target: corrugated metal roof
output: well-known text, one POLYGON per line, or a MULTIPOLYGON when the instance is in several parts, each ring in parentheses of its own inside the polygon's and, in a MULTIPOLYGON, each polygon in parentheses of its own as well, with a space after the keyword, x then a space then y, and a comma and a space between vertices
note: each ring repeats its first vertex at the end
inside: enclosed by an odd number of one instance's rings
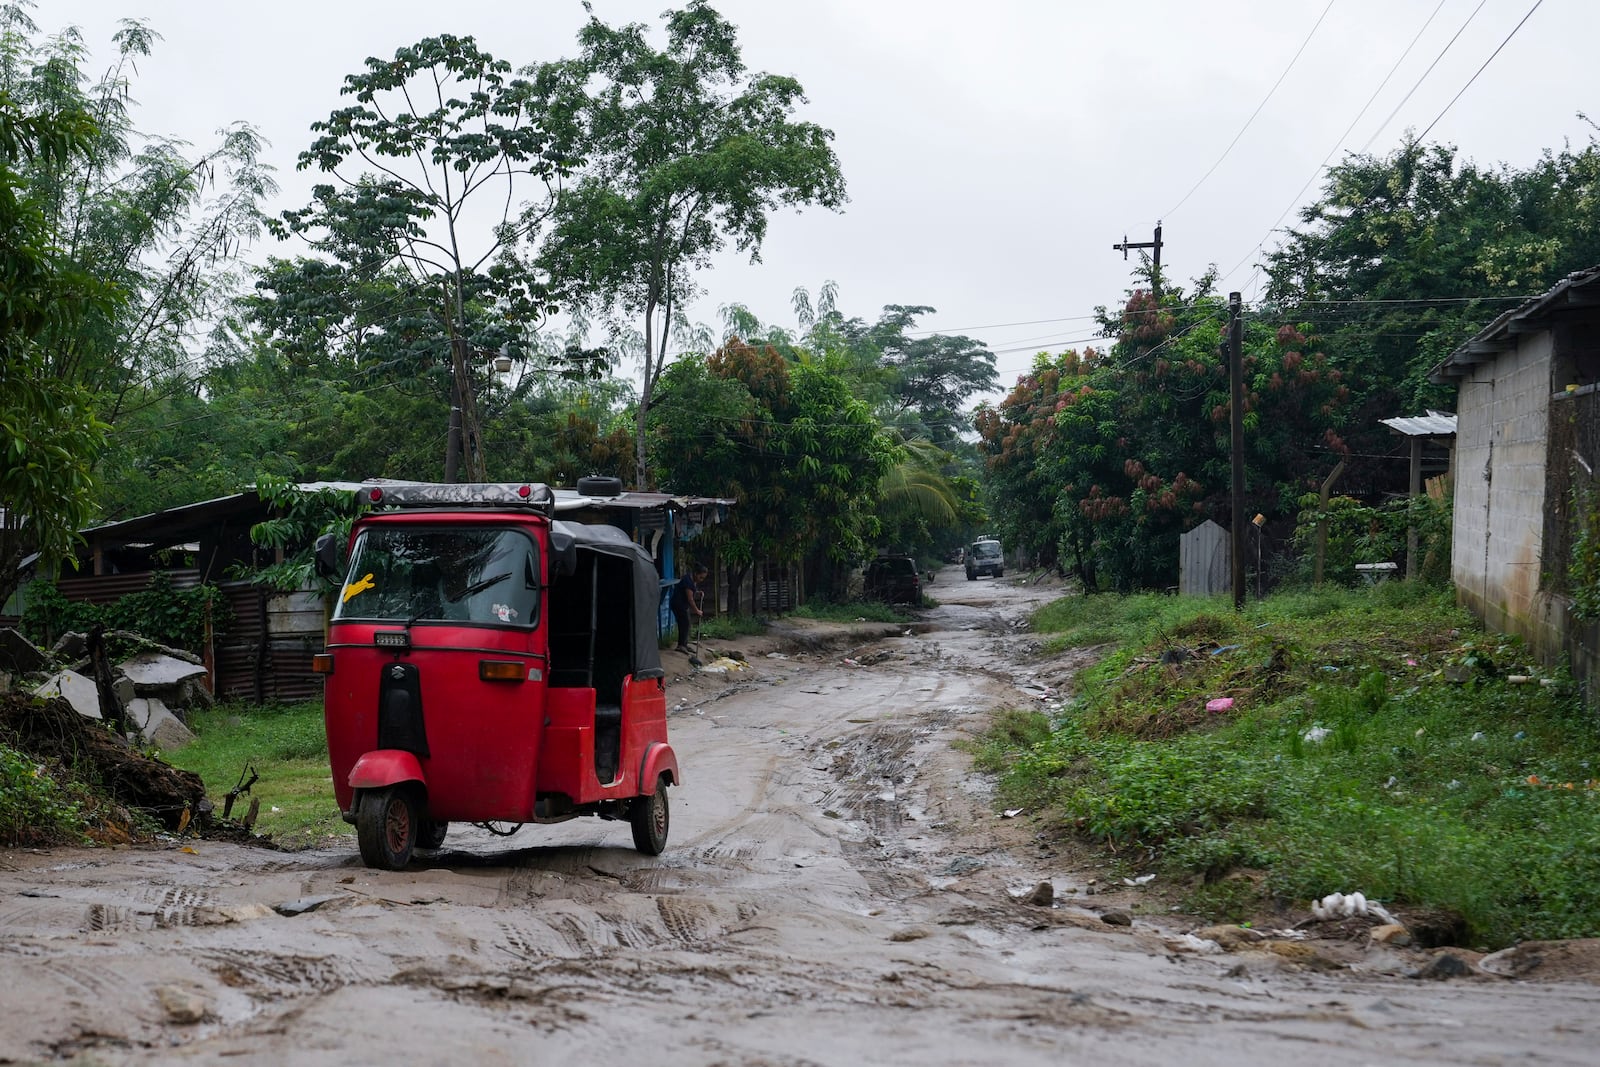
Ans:
POLYGON ((591 508, 616 508, 634 510, 649 510, 666 507, 682 509, 710 505, 732 506, 737 501, 729 498, 698 497, 646 492, 625 492, 615 497, 583 497, 574 490, 554 489, 555 511, 561 512, 591 508))
POLYGON ((1429 410, 1425 416, 1397 417, 1380 420, 1385 425, 1403 435, 1410 437, 1441 437, 1454 436, 1457 430, 1457 418, 1453 413, 1446 413, 1429 410))
MULTIPOLYGON (((190 532, 209 525, 222 518, 250 514, 259 510, 263 503, 252 488, 241 493, 166 509, 161 511, 91 528, 82 532, 89 540, 103 544, 126 544, 164 537, 167 543, 190 532)), ((683 510, 710 505, 730 506, 736 503, 734 499, 675 495, 662 493, 625 492, 616 497, 585 497, 570 489, 554 489, 555 511, 562 512, 588 508, 634 510, 683 510)), ((364 482, 342 481, 319 481, 296 484, 299 489, 310 492, 327 489, 354 493, 373 486, 432 484, 394 479, 370 479, 364 482)))
POLYGON ((1541 328, 1545 320, 1562 310, 1575 307, 1600 307, 1600 266, 1572 273, 1547 291, 1500 315, 1471 339, 1459 347, 1429 373, 1430 380, 1442 384, 1457 380, 1470 374, 1473 367, 1488 361, 1516 346, 1518 335, 1541 328))

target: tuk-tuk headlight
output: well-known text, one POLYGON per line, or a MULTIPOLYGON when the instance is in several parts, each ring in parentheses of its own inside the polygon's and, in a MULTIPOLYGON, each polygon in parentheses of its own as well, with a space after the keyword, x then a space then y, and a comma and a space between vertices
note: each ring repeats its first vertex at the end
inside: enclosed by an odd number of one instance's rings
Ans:
POLYGON ((480 660, 479 665, 480 680, 495 681, 523 682, 526 677, 526 666, 520 661, 480 660))

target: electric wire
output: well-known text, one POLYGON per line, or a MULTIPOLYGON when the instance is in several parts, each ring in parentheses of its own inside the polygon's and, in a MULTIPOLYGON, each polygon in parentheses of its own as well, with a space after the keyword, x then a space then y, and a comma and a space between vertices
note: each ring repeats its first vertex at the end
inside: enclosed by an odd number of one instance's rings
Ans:
POLYGON ((1331 159, 1370 108, 1415 47, 1447 1, 1440 0, 1436 6, 1394 63, 1366 102, 1309 177, 1270 227, 1267 232, 1245 256, 1220 279, 1219 283, 1230 277, 1248 260, 1257 253, 1291 211, 1300 203, 1300 199, 1310 187, 1322 174, 1331 159))
POLYGON ((1360 152, 1364 154, 1371 145, 1400 111, 1447 53, 1485 5, 1488 0, 1481 0, 1412 87, 1362 146, 1360 152))
MULTIPOLYGON (((1532 6, 1495 49, 1422 132, 1415 140, 1420 145, 1431 131, 1505 47, 1542 4, 1543 0, 1535 0, 1532 6)), ((1399 110, 1422 83, 1483 7, 1488 0, 1480 0, 1479 4, 1472 12, 1417 82, 1391 113, 1363 146, 1360 152, 1365 153, 1368 147, 1388 124, 1399 110)), ((1252 256, 1260 249, 1293 207, 1292 203, 1279 217, 1268 232, 1246 256, 1230 270, 1224 278, 1231 276, 1252 256)), ((1294 203, 1298 203, 1300 197, 1310 185, 1309 180, 1296 195, 1294 203)), ((1252 283, 1260 269, 1259 264, 1251 277, 1252 283)), ((1321 173, 1327 162, 1327 158, 1318 169, 1317 174, 1321 173)))
POLYGON ((1417 139, 1419 142, 1425 140, 1429 133, 1476 80, 1542 4, 1543 0, 1535 0, 1534 4, 1500 44, 1434 119, 1417 139))
POLYGON ((1163 217, 1169 217, 1179 210, 1210 177, 1228 156, 1276 92, 1304 52, 1336 1, 1329 1, 1296 52, 1267 93, 1217 159, 1175 206, 1164 213, 1163 217))

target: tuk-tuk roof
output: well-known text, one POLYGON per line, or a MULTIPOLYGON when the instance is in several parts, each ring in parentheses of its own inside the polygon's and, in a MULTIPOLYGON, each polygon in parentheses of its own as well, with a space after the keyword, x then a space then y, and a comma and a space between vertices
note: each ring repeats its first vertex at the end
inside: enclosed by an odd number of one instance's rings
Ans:
POLYGON ((527 507, 549 516, 554 511, 554 495, 549 486, 542 483, 391 483, 375 484, 360 491, 373 505, 425 508, 469 507, 527 507))

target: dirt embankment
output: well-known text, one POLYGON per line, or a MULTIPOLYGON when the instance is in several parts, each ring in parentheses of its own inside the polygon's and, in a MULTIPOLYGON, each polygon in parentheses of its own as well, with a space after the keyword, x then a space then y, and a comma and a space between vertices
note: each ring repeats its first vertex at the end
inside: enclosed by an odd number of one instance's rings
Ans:
POLYGON ((1600 985, 1543 982, 1530 952, 1440 983, 1411 977, 1423 956, 1383 943, 1196 930, 1170 914, 1150 886, 1111 886, 1026 813, 1002 819, 954 741, 978 729, 994 708, 1045 698, 1070 664, 1039 662, 1018 620, 1047 594, 1013 580, 966 582, 947 570, 931 592, 943 603, 894 633, 823 630, 810 645, 732 641, 751 669, 697 674, 669 659, 671 728, 685 780, 672 794, 672 841, 656 860, 633 852, 625 826, 589 820, 525 829, 505 841, 468 828, 437 853, 396 874, 361 868, 353 847, 285 854, 208 841, 129 850, 15 850, 0 855, 1 1061, 74 1060, 85 1063, 514 1063, 647 1057, 656 1064, 964 1064, 1155 1063, 1590 1062, 1600 1025, 1600 985))

